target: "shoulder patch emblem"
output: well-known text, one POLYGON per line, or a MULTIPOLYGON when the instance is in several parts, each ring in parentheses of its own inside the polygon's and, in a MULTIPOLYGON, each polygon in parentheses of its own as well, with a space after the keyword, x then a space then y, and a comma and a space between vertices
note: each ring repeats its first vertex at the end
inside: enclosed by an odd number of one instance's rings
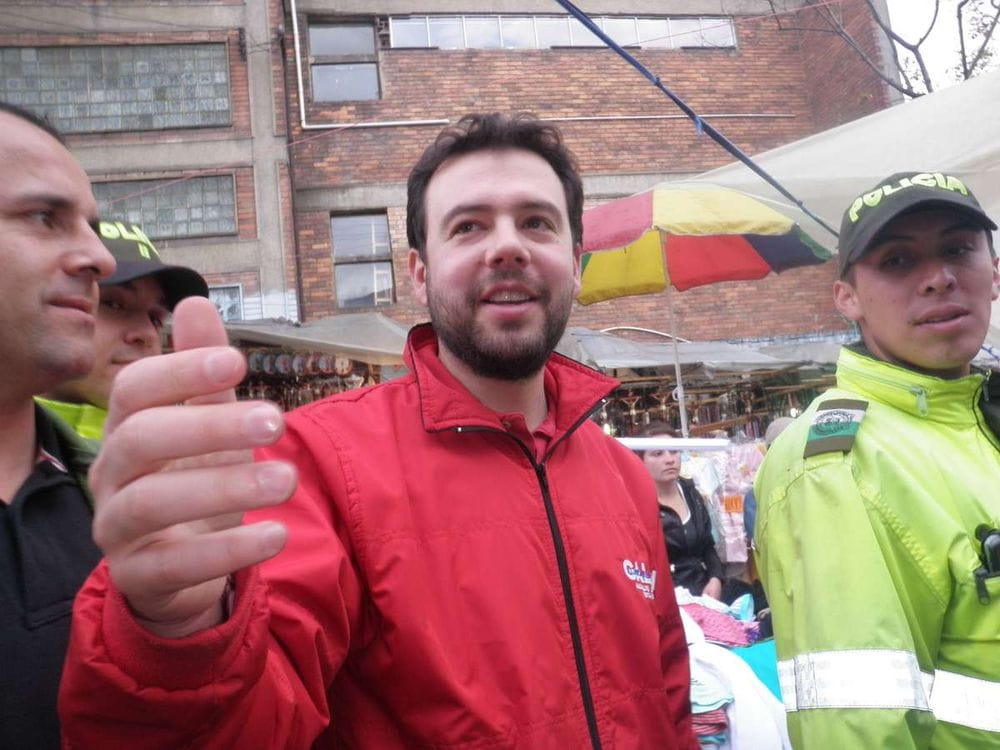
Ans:
POLYGON ((820 404, 811 422, 802 458, 835 451, 849 452, 852 448, 861 422, 865 414, 868 402, 863 400, 843 399, 831 399, 820 404))

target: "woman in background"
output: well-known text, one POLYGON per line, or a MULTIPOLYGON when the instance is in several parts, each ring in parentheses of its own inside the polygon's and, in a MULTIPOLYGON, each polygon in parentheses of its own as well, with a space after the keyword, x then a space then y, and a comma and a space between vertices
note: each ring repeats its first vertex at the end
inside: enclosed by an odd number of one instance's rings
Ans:
MULTIPOLYGON (((694 596, 704 595, 720 600, 722 590, 723 567, 715 547, 710 516, 703 499, 691 480, 679 477, 681 457, 679 452, 659 449, 642 451, 642 458, 657 487, 661 525, 669 557, 674 585, 684 587, 694 596)), ((652 423, 643 430, 643 435, 649 437, 675 437, 675 432, 664 423, 652 423)))

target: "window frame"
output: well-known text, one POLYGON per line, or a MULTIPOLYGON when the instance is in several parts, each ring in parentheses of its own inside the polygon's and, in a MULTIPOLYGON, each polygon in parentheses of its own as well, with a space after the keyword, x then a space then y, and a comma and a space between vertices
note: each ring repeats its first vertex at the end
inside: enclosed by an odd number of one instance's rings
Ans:
POLYGON ((307 23, 307 32, 306 36, 309 47, 307 59, 309 70, 310 99, 312 103, 324 106, 338 105, 357 102, 381 100, 383 91, 379 55, 379 38, 374 19, 310 19, 307 23), (373 65, 375 76, 375 96, 367 98, 317 99, 315 67, 341 67, 347 65, 373 65), (320 27, 365 27, 372 35, 372 53, 353 53, 333 55, 327 54, 319 55, 313 54, 310 30, 320 27))
MULTIPOLYGON (((237 192, 237 181, 235 172, 220 172, 213 174, 198 173, 184 176, 188 179, 180 179, 176 176, 167 176, 130 178, 116 178, 112 175, 108 179, 94 180, 95 193, 100 190, 99 185, 122 184, 161 183, 165 188, 180 182, 193 183, 198 180, 223 178, 231 186, 232 204, 232 230, 194 233, 188 231, 184 234, 161 235, 151 226, 158 226, 159 222, 151 222, 142 217, 126 216, 128 209, 127 203, 119 209, 112 209, 106 212, 108 218, 112 220, 121 218, 142 227, 152 241, 159 242, 180 242, 210 238, 240 238, 240 219, 237 192)), ((146 191, 138 188, 132 195, 125 195, 126 198, 132 197, 140 199, 140 204, 136 210, 142 212, 141 198, 148 194, 155 194, 155 190, 146 191)), ((197 206, 187 205, 186 209, 190 212, 193 207, 204 211, 208 206, 204 202, 197 206)), ((189 215, 185 222, 189 225, 193 221, 189 215)), ((203 225, 207 220, 203 215, 200 220, 203 225)))
POLYGON ((245 300, 242 282, 232 282, 234 283, 208 284, 210 300, 212 291, 223 289, 236 289, 240 314, 240 318, 227 318, 223 317, 224 322, 240 321, 245 320, 245 300))
MULTIPOLYGON (((332 284, 337 310, 347 311, 360 309, 389 307, 397 304, 397 290, 390 224, 386 209, 339 213, 329 214, 330 238, 330 254, 332 266, 332 284), (384 221, 386 242, 386 252, 337 259, 334 226, 335 219, 377 217, 384 221), (372 266, 373 282, 377 282, 378 270, 375 266, 387 263, 389 276, 388 297, 381 301, 377 283, 373 283, 372 295, 373 305, 347 305, 342 303, 344 299, 338 291, 337 278, 337 269, 352 266, 372 266)), ((372 249, 377 249, 373 236, 372 249)))
MULTIPOLYGON (((497 19, 499 27, 500 47, 477 47, 473 49, 506 50, 535 49, 594 49, 603 47, 603 42, 579 21, 569 16, 556 16, 544 13, 536 14, 514 13, 501 14, 477 13, 457 14, 453 13, 427 14, 413 14, 389 15, 388 49, 470 49, 466 27, 467 19, 497 19), (461 24, 463 47, 442 47, 431 44, 430 22, 433 18, 454 19, 461 24), (531 20, 535 43, 535 47, 507 46, 503 41, 503 22, 505 18, 531 20), (424 45, 396 45, 395 23, 402 21, 412 22, 422 20, 424 29, 424 45), (544 35, 539 33, 539 22, 543 18, 547 23, 556 20, 565 22, 568 44, 542 46, 541 40, 544 35)), ((626 42, 623 46, 653 50, 714 49, 734 49, 738 46, 734 17, 730 15, 707 16, 695 15, 603 15, 592 16, 594 21, 603 31, 606 27, 606 21, 631 22, 635 30, 636 42, 626 42), (699 28, 699 38, 705 38, 702 30, 706 24, 727 25, 731 45, 685 44, 675 42, 672 24, 677 21, 694 22, 699 28), (643 45, 639 29, 641 21, 665 21, 668 32, 666 43, 643 45)))
POLYGON ((228 42, 220 38, 200 41, 153 41, 130 44, 114 41, 95 43, 78 42, 62 45, 49 43, 0 45, 0 52, 10 51, 20 56, 21 76, 6 71, 6 84, 0 91, 0 98, 46 116, 67 136, 130 133, 159 133, 236 127, 237 98, 233 81, 234 72, 228 42), (172 89, 188 89, 194 93, 166 96, 172 89), (83 69, 99 67, 102 73, 92 76, 83 69), (48 59, 49 54, 65 55, 65 61, 48 59), (170 64, 179 62, 184 68, 170 70, 170 64), (151 67, 163 64, 168 69, 155 71, 151 67), (87 90, 72 85, 85 81, 87 90), (211 64, 217 62, 222 69, 216 71, 211 64), (20 89, 9 88, 16 81, 20 89))

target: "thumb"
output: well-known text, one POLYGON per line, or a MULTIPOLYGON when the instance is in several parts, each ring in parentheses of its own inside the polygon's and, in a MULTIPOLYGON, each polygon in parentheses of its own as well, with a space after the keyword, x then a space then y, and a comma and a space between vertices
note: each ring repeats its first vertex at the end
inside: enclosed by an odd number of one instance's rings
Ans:
POLYGON ((178 351, 204 347, 228 345, 228 337, 215 305, 209 299, 198 296, 192 296, 179 301, 173 312, 173 338, 174 348, 178 351))

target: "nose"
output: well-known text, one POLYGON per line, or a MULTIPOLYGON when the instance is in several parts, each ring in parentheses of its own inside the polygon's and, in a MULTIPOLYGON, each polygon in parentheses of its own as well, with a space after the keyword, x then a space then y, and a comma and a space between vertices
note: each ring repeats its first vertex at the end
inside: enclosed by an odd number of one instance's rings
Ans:
POLYGON ((518 229, 514 220, 504 217, 496 222, 491 243, 487 251, 486 264, 492 267, 500 267, 511 265, 523 266, 530 260, 530 254, 525 244, 524 239, 518 229))
POLYGON ((956 284, 956 278, 954 270, 949 262, 942 260, 934 259, 931 264, 928 270, 928 275, 924 282, 924 293, 933 293, 951 290, 956 284))
POLYGON ((142 312, 138 312, 134 317, 134 320, 125 333, 124 339, 127 344, 144 348, 150 348, 159 336, 159 331, 153 323, 149 316, 142 312))
POLYGON ((88 221, 81 219, 80 224, 71 240, 76 250, 71 254, 72 274, 77 275, 89 275, 96 281, 109 277, 115 270, 116 262, 112 254, 104 244, 92 225, 88 221))

